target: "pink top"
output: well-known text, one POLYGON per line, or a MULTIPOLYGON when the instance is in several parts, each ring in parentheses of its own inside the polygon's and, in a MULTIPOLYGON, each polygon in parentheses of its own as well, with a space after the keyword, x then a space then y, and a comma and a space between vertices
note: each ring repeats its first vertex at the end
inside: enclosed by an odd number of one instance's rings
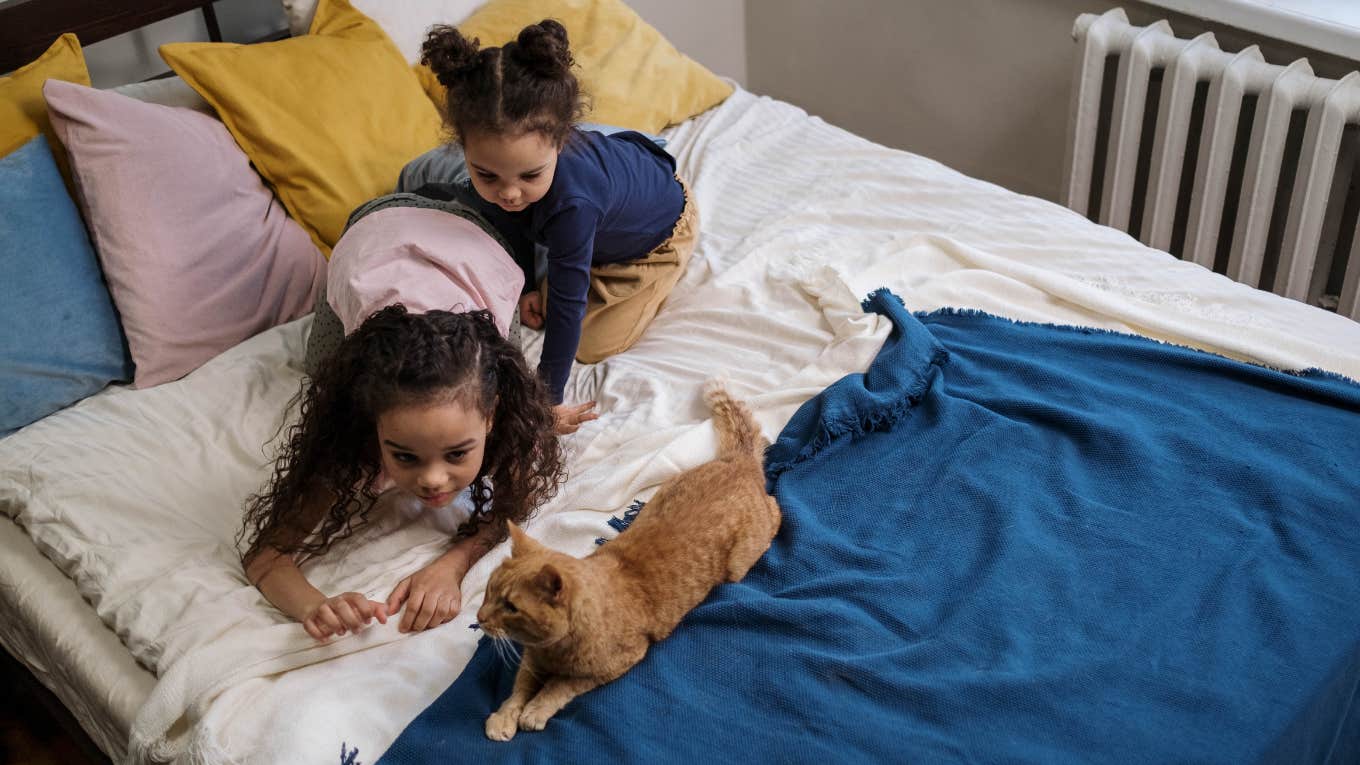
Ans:
POLYGON ((435 209, 393 207, 368 214, 348 229, 333 250, 328 269, 327 299, 349 335, 375 311, 398 302, 417 313, 436 309, 452 311, 490 310, 501 333, 506 336, 523 287, 524 275, 500 243, 474 223, 462 217, 435 209))

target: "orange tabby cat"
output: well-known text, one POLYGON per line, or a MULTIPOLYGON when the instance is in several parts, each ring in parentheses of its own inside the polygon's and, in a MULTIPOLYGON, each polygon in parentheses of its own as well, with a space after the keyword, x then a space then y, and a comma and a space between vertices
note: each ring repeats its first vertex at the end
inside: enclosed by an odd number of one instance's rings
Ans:
POLYGON ((511 523, 512 553, 490 577, 484 603, 476 616, 486 634, 497 640, 513 639, 525 648, 511 696, 485 722, 487 737, 506 742, 519 730, 542 730, 549 719, 575 697, 622 675, 643 658, 650 644, 664 638, 718 583, 739 581, 768 548, 780 524, 780 511, 774 499, 765 493, 761 457, 764 442, 748 409, 716 384, 706 391, 719 437, 718 459, 676 476, 664 484, 626 531, 582 560, 543 547, 511 523))

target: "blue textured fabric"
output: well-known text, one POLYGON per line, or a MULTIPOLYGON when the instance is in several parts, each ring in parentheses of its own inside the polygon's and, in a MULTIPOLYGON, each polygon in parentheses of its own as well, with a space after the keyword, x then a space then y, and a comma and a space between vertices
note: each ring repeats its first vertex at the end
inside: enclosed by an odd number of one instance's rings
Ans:
POLYGON ((81 218, 66 189, 43 136, 39 136, 0 160, 0 303, 0 437, 103 389, 109 382, 131 379, 132 366, 121 327, 81 218))
POLYGON ((485 643, 453 685, 409 726, 379 762, 885 763, 958 761, 1071 763, 1150 762, 1357 762, 1360 741, 1360 385, 1323 373, 1285 374, 1135 337, 947 311, 913 318, 888 294, 867 301, 897 326, 869 371, 842 379, 800 409, 767 455, 767 475, 786 517, 773 547, 741 584, 721 586, 629 674, 572 702, 539 733, 521 733, 508 744, 485 740, 482 721, 510 692, 513 673, 485 643))

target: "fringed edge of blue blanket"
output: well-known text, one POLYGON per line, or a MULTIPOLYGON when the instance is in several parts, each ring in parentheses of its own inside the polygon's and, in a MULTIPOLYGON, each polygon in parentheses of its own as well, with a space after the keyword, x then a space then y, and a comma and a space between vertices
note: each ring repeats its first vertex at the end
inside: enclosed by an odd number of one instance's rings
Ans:
POLYGON ((769 481, 790 468, 811 458, 840 438, 853 437, 892 428, 926 394, 939 369, 948 362, 949 353, 906 308, 901 298, 886 288, 879 288, 869 293, 860 304, 865 312, 878 312, 894 322, 894 327, 879 354, 864 373, 848 375, 799 408, 790 422, 803 418, 818 417, 816 432, 792 455, 779 458, 779 452, 788 450, 787 443, 783 437, 767 450, 766 474, 769 481), (853 387, 865 391, 893 384, 892 377, 905 373, 912 375, 899 394, 878 405, 870 407, 853 407, 851 411, 835 414, 823 412, 821 403, 829 393, 847 391, 846 398, 854 397, 853 387))
POLYGON ((1198 348, 1112 329, 1019 320, 968 308, 945 307, 929 311, 909 312, 901 298, 885 287, 871 291, 861 303, 863 311, 880 313, 895 323, 891 334, 867 371, 849 374, 800 407, 779 439, 767 449, 765 471, 770 486, 780 474, 820 453, 838 439, 853 438, 894 427, 926 395, 939 370, 948 363, 949 353, 922 322, 936 316, 976 317, 1019 325, 1033 326, 1090 335, 1105 334, 1182 350, 1287 376, 1359 387, 1360 382, 1342 374, 1313 367, 1297 370, 1282 369, 1252 361, 1241 361, 1198 348), (882 394, 895 388, 901 389, 881 402, 882 394))
POLYGON ((1277 367, 1257 361, 1238 359, 1192 346, 1114 329, 1067 324, 1021 320, 990 313, 979 309, 955 307, 944 307, 928 311, 915 311, 912 315, 922 321, 938 316, 975 317, 999 321, 1021 326, 1031 326, 1090 335, 1110 335, 1192 352, 1247 365, 1297 378, 1324 380, 1360 387, 1360 381, 1340 373, 1315 367, 1293 369, 1277 367))

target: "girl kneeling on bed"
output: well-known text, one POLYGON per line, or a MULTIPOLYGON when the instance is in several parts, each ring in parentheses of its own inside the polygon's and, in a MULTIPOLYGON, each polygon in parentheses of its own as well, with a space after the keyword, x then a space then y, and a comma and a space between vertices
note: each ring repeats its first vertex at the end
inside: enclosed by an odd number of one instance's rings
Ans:
POLYGON ((561 403, 573 360, 591 364, 628 349, 637 341, 685 270, 698 236, 698 211, 675 172, 675 160, 645 135, 629 131, 607 135, 575 128, 582 101, 565 28, 553 20, 523 28, 516 40, 498 48, 480 48, 453 27, 435 26, 424 43, 421 56, 447 90, 445 121, 461 143, 481 211, 508 240, 526 277, 519 317, 527 327, 546 330, 538 371, 554 403, 561 403), (534 243, 547 247, 546 279, 536 290, 531 255, 534 243))
POLYGON ((291 427, 268 487, 248 502, 244 535, 250 541, 243 559, 248 579, 279 609, 302 624, 317 641, 358 629, 375 619, 383 623, 405 604, 400 630, 421 630, 450 621, 461 607, 461 580, 473 563, 506 535, 506 521, 522 521, 554 493, 564 473, 548 396, 517 347, 504 337, 490 311, 411 313, 400 303, 377 310, 323 360, 302 394, 299 421, 291 427), (469 488, 473 512, 458 528, 452 548, 432 563, 402 580, 383 603, 356 592, 327 595, 312 585, 298 567, 295 555, 318 555, 366 521, 380 492, 401 491, 430 513, 448 507, 469 488))

